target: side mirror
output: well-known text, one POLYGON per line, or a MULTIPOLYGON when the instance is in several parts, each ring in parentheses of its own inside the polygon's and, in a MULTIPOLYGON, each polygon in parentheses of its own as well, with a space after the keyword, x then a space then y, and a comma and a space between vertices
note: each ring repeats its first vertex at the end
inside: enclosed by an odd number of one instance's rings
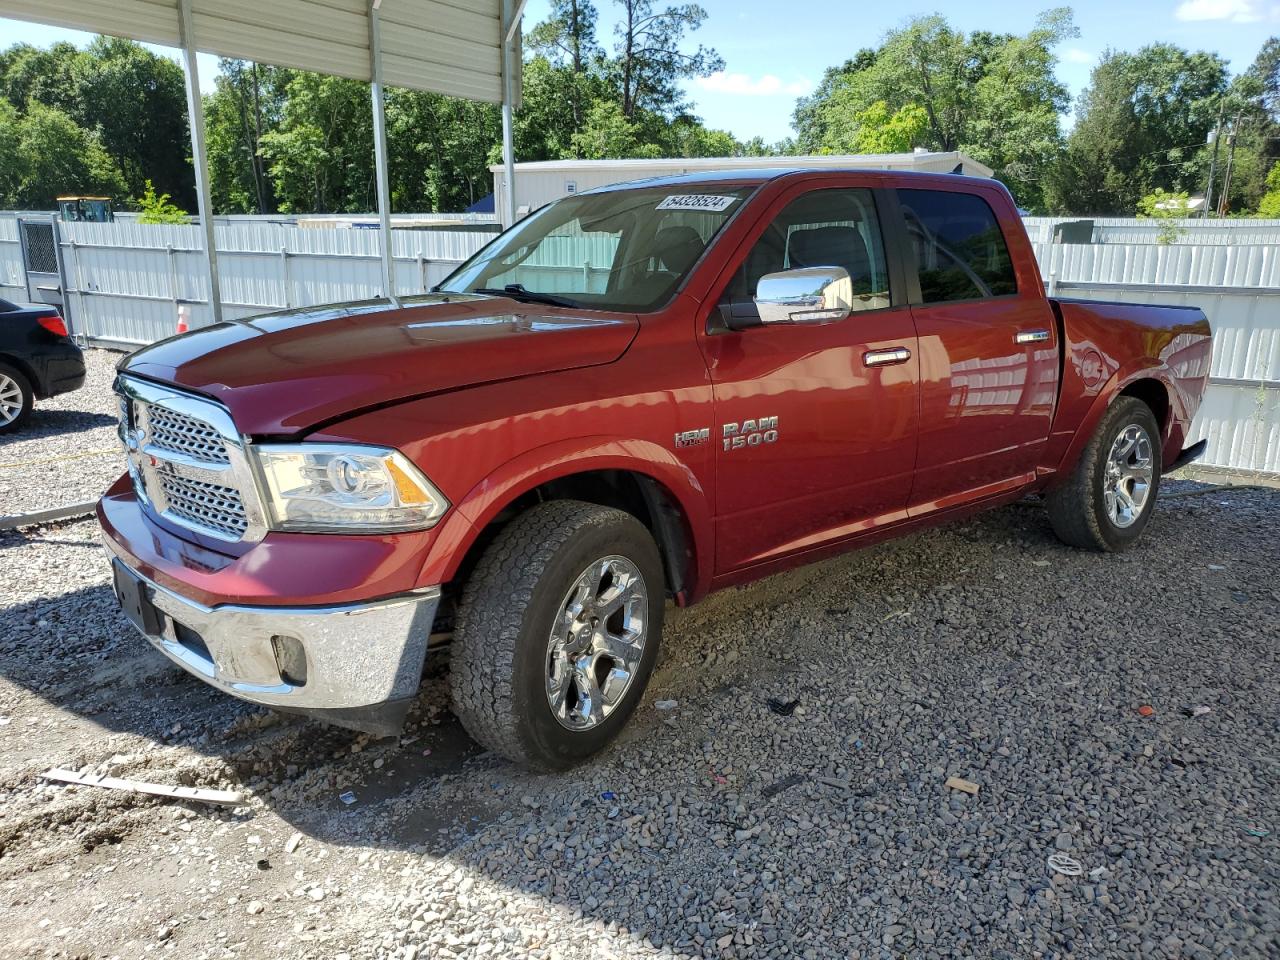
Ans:
POLYGON ((844 268, 835 265, 794 269, 765 275, 759 280, 755 299, 761 325, 780 324, 820 324, 843 320, 850 314, 853 296, 850 276, 844 268))

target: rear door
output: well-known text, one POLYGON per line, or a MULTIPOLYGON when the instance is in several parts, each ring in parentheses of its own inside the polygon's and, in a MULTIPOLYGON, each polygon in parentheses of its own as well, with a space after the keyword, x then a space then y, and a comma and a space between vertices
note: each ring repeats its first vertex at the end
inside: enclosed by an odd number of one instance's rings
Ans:
POLYGON ((908 238, 908 283, 919 344, 921 388, 920 440, 909 510, 913 515, 999 493, 1031 479, 1050 432, 1058 378, 1058 345, 1052 309, 1036 283, 1034 269, 1018 271, 991 200, 1001 207, 999 195, 985 197, 970 185, 958 184, 955 189, 901 189, 897 191, 908 238))
POLYGON ((915 330, 900 276, 892 279, 881 224, 885 217, 874 192, 826 177, 823 189, 801 184, 779 195, 730 263, 712 302, 738 315, 754 311, 753 294, 762 275, 800 267, 839 266, 850 272, 853 288, 853 310, 846 319, 819 325, 780 325, 736 331, 714 330, 701 338, 714 388, 715 420, 710 432, 717 456, 717 572, 726 572, 788 555, 904 518, 915 454, 918 408, 915 330))

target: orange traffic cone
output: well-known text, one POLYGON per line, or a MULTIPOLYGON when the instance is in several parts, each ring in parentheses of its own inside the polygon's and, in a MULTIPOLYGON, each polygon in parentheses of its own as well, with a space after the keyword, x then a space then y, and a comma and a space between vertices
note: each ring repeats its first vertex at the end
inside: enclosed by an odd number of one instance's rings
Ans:
POLYGON ((178 306, 178 315, 176 327, 176 334, 182 334, 189 331, 189 326, 190 308, 185 305, 178 306))

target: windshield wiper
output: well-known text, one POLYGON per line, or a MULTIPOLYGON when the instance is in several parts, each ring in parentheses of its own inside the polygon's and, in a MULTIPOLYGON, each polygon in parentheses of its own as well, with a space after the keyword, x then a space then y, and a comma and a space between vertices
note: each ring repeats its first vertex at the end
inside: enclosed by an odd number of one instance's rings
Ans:
POLYGON ((580 304, 572 299, 551 294, 527 290, 522 284, 512 283, 500 288, 477 288, 469 292, 484 295, 508 297, 522 302, 537 303, 572 308, 581 308, 580 304))

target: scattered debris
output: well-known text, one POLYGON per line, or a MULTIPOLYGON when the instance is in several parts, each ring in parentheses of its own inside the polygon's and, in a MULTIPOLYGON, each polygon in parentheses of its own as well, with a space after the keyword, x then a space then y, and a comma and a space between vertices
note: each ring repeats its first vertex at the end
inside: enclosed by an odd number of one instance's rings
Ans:
POLYGON ((850 611, 848 607, 833 607, 825 609, 825 614, 828 616, 844 616, 848 615, 850 611))
POLYGON ((1050 870, 1065 876, 1075 877, 1083 874, 1083 866, 1079 861, 1064 853, 1059 852, 1048 857, 1047 864, 1050 870))
POLYGON ((1264 838, 1270 835, 1270 831, 1264 828, 1248 826, 1244 828, 1247 835, 1259 838, 1264 838))
POLYGON ((242 794, 238 792, 174 786, 89 774, 83 774, 63 769, 54 769, 40 775, 45 779, 85 786, 94 786, 110 789, 220 805, 236 806, 243 802, 242 794))
POLYGON ((658 711, 667 712, 676 709, 678 705, 678 701, 673 699, 657 700, 654 705, 658 711))
POLYGON ((979 785, 973 782, 959 777, 951 776, 945 781, 944 786, 951 789, 958 790, 976 796, 980 789, 979 785))
POLYGON ((260 900, 253 900, 247 905, 246 910, 250 915, 257 915, 263 913, 265 906, 260 900))
POLYGON ((822 776, 816 778, 817 782, 829 786, 839 789, 848 790, 852 789, 852 784, 848 781, 842 779, 822 776))
POLYGON ((1212 571, 1225 571, 1226 569, 1225 565, 1215 564, 1208 564, 1208 569, 1212 571))
POLYGON ((284 849, 286 853, 293 853, 298 847, 304 836, 299 832, 295 832, 290 837, 285 844, 284 849))
POLYGON ((1193 718, 1199 717, 1208 714, 1212 712, 1212 708, 1206 705, 1196 705, 1185 708, 1183 711, 1186 716, 1193 718))
POLYGON ((804 775, 798 774, 792 774, 781 779, 763 788, 761 792, 762 797, 766 798, 770 798, 791 788, 802 783, 807 779, 804 775))
POLYGON ((1155 714, 1155 710, 1150 704, 1143 704, 1138 707, 1136 711, 1139 715, 1145 718, 1149 718, 1155 714))
POLYGON ((357 799, 356 794, 352 791, 347 791, 339 795, 339 798, 343 804, 350 805, 355 803, 357 799))
POLYGON ((1031 561, 1031 565, 1038 567, 1047 567, 1051 566, 1051 561, 1047 560, 1039 559, 1031 561))
POLYGON ((616 799, 616 794, 612 791, 604 791, 600 794, 600 798, 605 801, 612 801, 616 799))
POLYGON ((785 702, 772 697, 767 700, 767 707, 775 714, 780 716, 789 717, 793 715, 796 709, 800 704, 800 700, 796 699, 785 702))
POLYGON ((853 743, 855 750, 860 750, 864 749, 865 743, 860 739, 855 739, 853 743))

